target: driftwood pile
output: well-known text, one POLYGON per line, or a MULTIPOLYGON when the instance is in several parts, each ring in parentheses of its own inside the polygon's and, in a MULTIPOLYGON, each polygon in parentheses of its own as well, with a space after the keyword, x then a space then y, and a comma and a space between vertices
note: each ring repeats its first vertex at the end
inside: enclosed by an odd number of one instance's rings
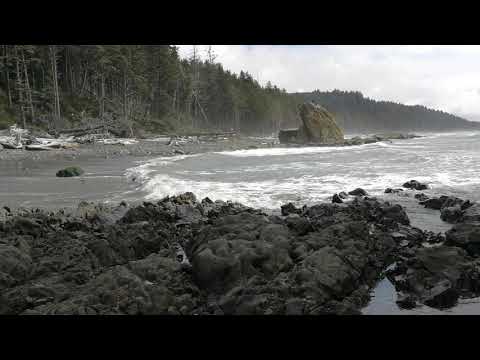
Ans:
POLYGON ((71 148, 76 146, 76 144, 70 141, 35 137, 29 134, 28 130, 19 128, 15 125, 11 127, 10 126, 9 135, 0 137, 0 145, 5 149, 23 149, 32 151, 36 151, 58 149, 62 149, 71 148))
POLYGON ((117 137, 125 134, 125 131, 107 123, 92 125, 71 129, 66 129, 58 131, 53 131, 48 134, 53 138, 41 137, 37 137, 30 135, 28 130, 20 128, 15 125, 10 128, 8 133, 0 137, 0 149, 12 149, 36 151, 41 151, 59 149, 68 149, 77 147, 81 144, 99 143, 106 145, 113 145, 117 144, 126 145, 134 144, 138 141, 134 139, 123 139, 117 137))

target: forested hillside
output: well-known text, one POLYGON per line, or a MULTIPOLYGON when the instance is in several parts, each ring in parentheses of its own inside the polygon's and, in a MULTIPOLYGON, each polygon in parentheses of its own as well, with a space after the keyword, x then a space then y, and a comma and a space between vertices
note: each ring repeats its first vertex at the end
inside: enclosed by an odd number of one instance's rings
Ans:
POLYGON ((297 102, 308 101, 313 101, 322 105, 335 115, 337 123, 347 132, 368 132, 391 131, 440 131, 447 130, 480 128, 480 123, 468 121, 462 118, 441 111, 429 109, 423 106, 408 106, 394 102, 376 101, 365 97, 359 92, 348 92, 336 90, 329 92, 321 92, 317 90, 310 93, 299 93, 293 94, 297 102))
POLYGON ((305 101, 313 101, 322 105, 335 115, 338 123, 346 132, 375 132, 389 130, 411 131, 428 130, 435 131, 478 127, 478 123, 472 123, 453 115, 419 106, 407 106, 390 102, 375 101, 364 97, 361 93, 336 91, 289 94, 269 82, 263 87, 245 71, 236 74, 224 69, 211 50, 201 56, 195 46, 187 59, 180 58, 177 47, 168 45, 0 45, 0 130, 14 123, 27 128, 61 129, 95 121, 113 122, 127 129, 130 135, 142 129, 158 133, 178 133, 198 130, 215 131, 237 131, 246 134, 273 134, 281 128, 298 126, 297 105, 305 101))
POLYGON ((88 123, 88 119, 106 119, 120 123, 133 130, 142 129, 158 132, 173 132, 203 129, 208 130, 234 130, 246 133, 273 133, 288 119, 294 118, 296 110, 292 99, 285 91, 269 84, 264 88, 247 73, 233 74, 215 61, 215 55, 211 50, 201 58, 195 47, 189 59, 180 59, 176 47, 167 45, 0 45, 0 129, 16 122, 25 127, 62 128, 82 123, 88 123))

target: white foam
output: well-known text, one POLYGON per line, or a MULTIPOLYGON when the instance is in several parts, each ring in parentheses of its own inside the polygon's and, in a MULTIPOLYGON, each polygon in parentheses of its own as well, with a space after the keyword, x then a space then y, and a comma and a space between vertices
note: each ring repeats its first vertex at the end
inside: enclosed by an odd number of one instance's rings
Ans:
POLYGON ((202 155, 200 154, 193 154, 191 155, 181 155, 166 157, 161 157, 151 160, 149 160, 140 165, 126 170, 125 176, 130 179, 135 178, 142 180, 147 180, 149 174, 156 170, 160 167, 167 166, 173 163, 189 158, 202 155))
POLYGON ((358 176, 344 176, 330 175, 318 177, 307 175, 301 177, 278 180, 252 181, 245 182, 207 181, 197 181, 189 179, 182 179, 163 174, 159 174, 146 182, 142 190, 148 193, 147 199, 152 200, 160 199, 168 195, 179 194, 189 191, 194 193, 200 198, 208 197, 214 200, 228 200, 237 201, 249 206, 274 209, 287 202, 308 203, 329 200, 333 194, 342 191, 349 191, 359 187, 363 188, 373 195, 382 194, 385 188, 404 180, 403 174, 392 174, 371 178, 366 178, 358 176))
POLYGON ((274 156, 297 155, 305 154, 326 153, 341 151, 348 151, 362 149, 366 147, 370 147, 380 143, 373 143, 371 144, 366 144, 354 146, 333 146, 311 147, 304 147, 292 148, 288 147, 284 148, 270 148, 256 149, 240 150, 230 151, 216 152, 216 154, 238 157, 255 157, 274 156))
MULTIPOLYGON (((432 142, 421 138, 407 141, 399 140, 392 143, 382 142, 349 147, 312 147, 255 149, 157 158, 128 170, 128 174, 142 180, 141 184, 149 199, 158 199, 168 195, 191 191, 201 198, 206 197, 216 200, 229 200, 238 201, 250 206, 268 208, 277 208, 282 204, 290 202, 301 204, 329 200, 333 194, 342 191, 349 191, 359 187, 376 196, 384 193, 385 188, 401 187, 404 182, 413 179, 429 184, 431 190, 425 191, 433 193, 439 188, 443 194, 456 190, 463 191, 480 186, 480 155, 477 150, 465 146, 465 137, 459 139, 458 143, 448 139, 432 142), (201 167, 194 163, 191 167, 179 162, 194 156, 201 156, 201 167)), ((446 136, 442 132, 439 136, 446 136)))

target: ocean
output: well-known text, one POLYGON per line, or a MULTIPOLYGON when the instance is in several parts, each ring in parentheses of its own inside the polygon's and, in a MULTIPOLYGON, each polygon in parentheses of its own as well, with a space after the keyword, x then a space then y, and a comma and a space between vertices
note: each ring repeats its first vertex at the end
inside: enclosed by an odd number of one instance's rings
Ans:
MULTIPOLYGON (((365 189, 369 194, 404 206, 413 226, 438 233, 448 231, 452 225, 441 221, 439 211, 423 208, 414 197, 415 190, 406 190, 401 194, 384 194, 385 188, 400 188, 404 182, 413 179, 427 183, 430 188, 422 192, 429 196, 451 195, 480 202, 480 132, 438 133, 425 133, 419 138, 378 143, 349 147, 318 147, 255 149, 160 158, 148 161, 127 171, 127 176, 139 179, 141 184, 133 193, 147 200, 161 199, 166 196, 191 191, 199 198, 208 197, 213 200, 232 200, 254 207, 278 211, 281 205, 290 202, 299 205, 330 201, 333 194, 343 191, 350 191, 358 187, 365 189)), ((480 299, 472 299, 444 312, 424 306, 411 310, 400 309, 396 304, 396 290, 386 277, 373 289, 371 301, 362 313, 372 315, 415 315, 480 314, 480 299)))
MULTIPOLYGON (((369 194, 404 206, 413 226, 438 233, 448 231, 452 225, 441 221, 439 211, 423 208, 414 197, 415 191, 406 189, 402 194, 384 194, 386 188, 400 188, 404 182, 413 179, 427 183, 430 188, 422 192, 429 196, 451 195, 480 202, 480 131, 445 133, 425 133, 419 138, 345 147, 282 147, 206 153, 140 160, 136 159, 98 159, 79 164, 86 172, 85 176, 70 179, 56 178, 55 173, 59 168, 69 165, 69 161, 59 161, 29 164, 26 172, 25 164, 4 165, 0 170, 0 203, 9 206, 48 207, 53 208, 75 206, 81 200, 116 203, 125 200, 130 203, 157 200, 169 195, 192 192, 200 199, 207 197, 213 200, 229 200, 275 212, 280 210, 281 205, 291 202, 299 206, 331 201, 332 194, 343 191, 347 192, 359 187, 365 189, 369 194)), ((388 280, 384 278, 373 291, 373 299, 363 312, 367 314, 434 314, 480 313, 480 304, 475 300, 469 300, 468 304, 461 304, 446 312, 424 307, 411 310, 402 310, 397 307, 395 290, 388 280)))
POLYGON ((425 134, 419 138, 346 147, 318 147, 254 149, 180 156, 154 159, 127 170, 127 176, 140 180, 142 185, 137 188, 139 196, 152 200, 159 199, 165 196, 189 191, 194 193, 200 198, 208 197, 213 200, 219 199, 237 201, 253 207, 275 209, 288 202, 300 205, 328 201, 334 193, 361 187, 374 196, 383 196, 387 187, 400 187, 406 181, 413 179, 430 184, 430 190, 423 191, 428 195, 441 194, 452 195, 477 201, 480 197, 480 132, 425 134))

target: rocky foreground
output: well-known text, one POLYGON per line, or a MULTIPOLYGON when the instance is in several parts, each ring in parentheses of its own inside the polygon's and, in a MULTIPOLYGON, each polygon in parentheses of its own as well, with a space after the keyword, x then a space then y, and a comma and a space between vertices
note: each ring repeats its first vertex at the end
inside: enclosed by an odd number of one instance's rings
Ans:
POLYGON ((480 290, 480 262, 473 257, 478 254, 460 242, 425 249, 424 243, 439 243, 443 239, 410 226, 408 217, 402 207, 362 195, 352 195, 352 200, 339 204, 321 204, 299 209, 291 204, 283 206, 280 215, 269 214, 234 203, 204 199, 198 202, 193 194, 187 193, 136 207, 128 207, 125 203, 112 207, 83 203, 72 213, 24 210, 14 214, 7 209, 0 210, 0 314, 7 314, 269 314, 356 314, 369 301, 369 292, 387 267, 395 262, 399 264, 391 277, 406 295, 404 303, 412 305, 417 301, 440 307, 461 295, 475 296, 480 290))

